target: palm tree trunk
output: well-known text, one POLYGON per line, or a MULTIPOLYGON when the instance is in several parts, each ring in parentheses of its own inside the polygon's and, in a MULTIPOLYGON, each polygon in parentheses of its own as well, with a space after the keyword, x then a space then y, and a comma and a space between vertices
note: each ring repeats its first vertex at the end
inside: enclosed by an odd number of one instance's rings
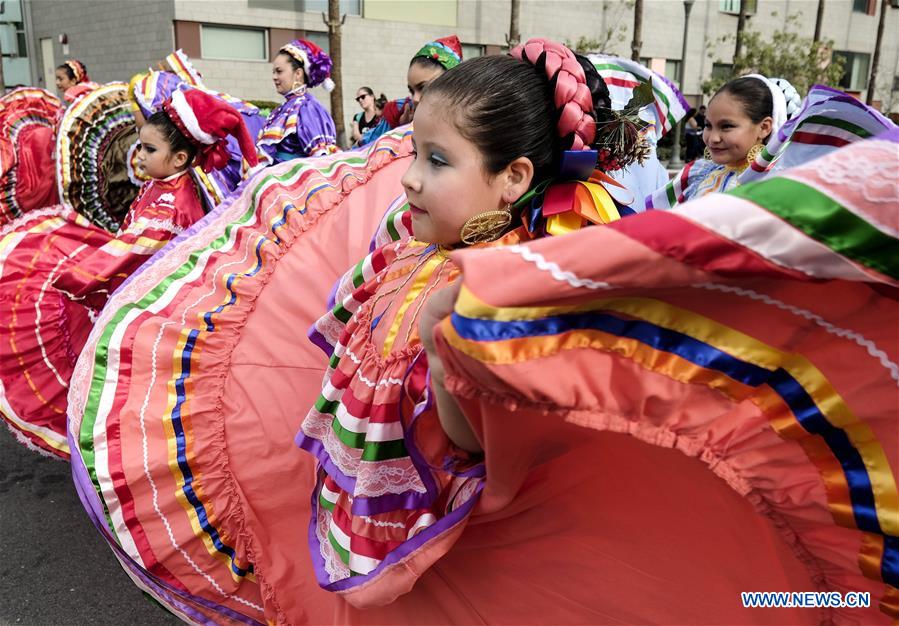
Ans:
POLYGON ((881 10, 872 62, 870 78, 868 82, 866 99, 866 103, 871 106, 876 89, 877 72, 879 63, 886 16, 889 6, 889 0, 882 0, 881 5, 881 10))
POLYGON ((631 60, 639 62, 642 45, 642 32, 643 10, 643 0, 635 0, 634 9, 634 28, 632 44, 631 45, 632 51, 631 60))
POLYGON ((735 51, 734 56, 735 65, 742 52, 743 40, 743 35, 745 28, 747 17, 747 0, 740 0, 740 7, 737 26, 735 51))
POLYGON ((813 41, 816 42, 820 41, 821 36, 821 32, 823 21, 825 0, 818 0, 818 4, 817 11, 815 27, 813 41))
POLYGON ((511 0, 511 9, 509 34, 507 38, 507 43, 510 49, 516 47, 520 42, 520 0, 511 0))
POLYGON ((325 23, 328 27, 329 35, 329 52, 332 62, 331 78, 336 85, 330 94, 331 112, 335 123, 338 145, 342 147, 347 146, 343 107, 342 84, 342 70, 341 31, 342 19, 340 15, 340 7, 339 0, 328 0, 328 18, 325 23))

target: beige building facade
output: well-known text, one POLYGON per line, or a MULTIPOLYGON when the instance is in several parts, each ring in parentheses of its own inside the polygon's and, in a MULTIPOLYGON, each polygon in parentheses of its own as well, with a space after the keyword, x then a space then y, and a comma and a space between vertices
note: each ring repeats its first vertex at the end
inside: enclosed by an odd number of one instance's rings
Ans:
MULTIPOLYGON (((296 37, 306 37, 328 49, 325 0, 24 0, 34 80, 38 85, 50 78, 46 71, 70 56, 85 61, 95 81, 126 80, 134 73, 155 63, 174 47, 184 48, 211 87, 246 99, 278 101, 270 79, 270 61, 280 45, 296 37)), ((347 123, 358 109, 354 99, 357 88, 364 85, 393 99, 406 93, 405 73, 410 57, 427 41, 455 32, 463 42, 466 57, 504 50, 510 17, 510 0, 342 0, 341 8, 346 17, 342 29, 343 104, 347 123)), ((520 29, 522 38, 543 36, 563 41, 606 39, 605 51, 629 57, 633 22, 633 0, 521 0, 520 29)), ((726 72, 734 44, 718 44, 720 37, 736 30, 738 0, 695 0, 690 17, 686 67, 685 93, 695 101, 700 99, 701 83, 715 72, 726 72)), ((843 86, 865 98, 881 2, 877 0, 826 0, 823 36, 834 41, 834 49, 845 55, 849 72, 843 86)), ((676 81, 681 56, 684 6, 681 0, 644 0, 642 59, 676 81)), ((885 111, 899 112, 899 9, 888 9, 875 96, 885 111)), ((786 15, 800 14, 802 34, 812 36, 818 0, 750 0, 749 28, 764 33, 782 26, 786 15)), ((329 95, 320 88, 313 92, 329 108, 329 95)))

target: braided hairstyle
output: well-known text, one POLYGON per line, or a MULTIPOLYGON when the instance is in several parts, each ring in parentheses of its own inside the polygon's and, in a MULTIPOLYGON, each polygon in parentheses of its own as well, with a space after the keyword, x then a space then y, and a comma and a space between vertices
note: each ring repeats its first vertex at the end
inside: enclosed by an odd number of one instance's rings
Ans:
POLYGON ((609 108, 611 104, 607 87, 588 59, 578 58, 561 44, 542 40, 531 40, 508 56, 485 56, 466 61, 442 75, 429 84, 423 98, 440 103, 441 110, 449 111, 454 124, 462 136, 476 145, 483 157, 484 166, 490 174, 496 174, 517 158, 525 156, 534 164, 534 182, 545 180, 556 174, 564 151, 583 149, 592 145, 596 135, 596 109, 609 108))

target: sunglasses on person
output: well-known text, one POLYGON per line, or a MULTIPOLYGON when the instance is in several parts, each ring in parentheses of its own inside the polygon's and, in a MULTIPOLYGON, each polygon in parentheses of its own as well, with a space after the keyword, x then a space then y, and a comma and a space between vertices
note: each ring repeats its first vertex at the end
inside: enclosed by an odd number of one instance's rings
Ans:
POLYGON ((363 94, 356 97, 355 100, 359 103, 370 95, 371 94, 363 94))

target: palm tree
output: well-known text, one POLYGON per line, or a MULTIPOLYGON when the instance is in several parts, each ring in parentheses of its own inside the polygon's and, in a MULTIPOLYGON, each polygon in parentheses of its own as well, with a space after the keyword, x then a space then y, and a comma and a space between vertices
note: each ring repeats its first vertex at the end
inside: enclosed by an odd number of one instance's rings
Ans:
POLYGON ((877 71, 879 63, 886 16, 889 6, 889 0, 882 0, 881 5, 881 11, 878 26, 869 82, 867 88, 866 103, 871 106, 876 88, 877 71))
POLYGON ((342 76, 341 27, 345 16, 341 19, 339 0, 328 0, 328 18, 324 20, 329 32, 329 52, 332 62, 331 78, 335 85, 330 95, 332 117, 335 123, 338 146, 347 146, 344 118, 342 92, 342 76))
POLYGON ((511 5, 510 28, 507 38, 507 46, 511 49, 518 45, 520 42, 520 29, 519 25, 520 19, 520 0, 511 0, 511 5))
POLYGON ((747 19, 747 0, 740 0, 740 6, 737 27, 735 51, 734 56, 735 62, 740 56, 742 51, 743 41, 743 35, 747 19))
POLYGON ((824 8, 825 0, 818 0, 818 4, 817 11, 815 27, 813 41, 816 42, 820 41, 822 25, 823 24, 824 8))
POLYGON ((643 0, 635 0, 634 7, 634 28, 632 44, 631 45, 632 51, 631 60, 639 62, 642 43, 641 37, 642 33, 643 7, 643 0))

